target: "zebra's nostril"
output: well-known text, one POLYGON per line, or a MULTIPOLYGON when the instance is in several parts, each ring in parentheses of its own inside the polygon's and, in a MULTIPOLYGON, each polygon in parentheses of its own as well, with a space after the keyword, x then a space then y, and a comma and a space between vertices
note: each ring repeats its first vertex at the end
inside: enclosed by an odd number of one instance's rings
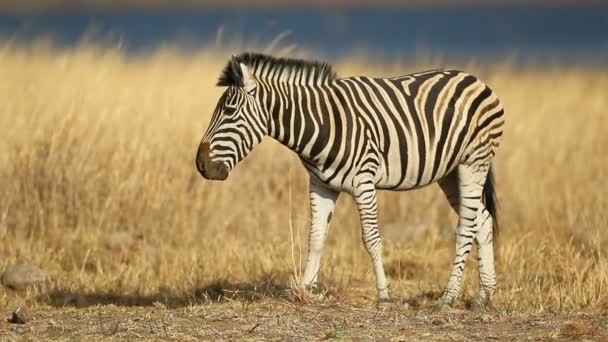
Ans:
POLYGON ((204 172, 204 164, 202 160, 198 160, 197 158, 196 165, 198 170, 202 175, 204 172))
POLYGON ((201 149, 200 146, 196 156, 195 161, 196 166, 201 175, 204 175, 205 169, 205 157, 203 149, 201 149))

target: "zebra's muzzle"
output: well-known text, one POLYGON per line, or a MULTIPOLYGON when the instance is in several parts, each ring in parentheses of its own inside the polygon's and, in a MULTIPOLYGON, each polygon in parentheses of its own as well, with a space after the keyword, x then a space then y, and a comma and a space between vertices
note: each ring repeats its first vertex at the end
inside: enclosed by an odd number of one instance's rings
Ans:
POLYGON ((223 163, 211 160, 210 155, 210 148, 209 144, 205 142, 200 145, 197 153, 196 160, 196 164, 197 168, 200 173, 205 179, 214 180, 225 180, 228 176, 228 171, 226 167, 223 163))

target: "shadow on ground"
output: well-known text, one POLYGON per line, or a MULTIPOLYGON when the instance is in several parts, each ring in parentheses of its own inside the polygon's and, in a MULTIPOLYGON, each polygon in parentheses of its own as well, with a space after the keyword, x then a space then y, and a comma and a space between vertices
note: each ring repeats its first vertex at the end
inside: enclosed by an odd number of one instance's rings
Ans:
POLYGON ((93 292, 58 288, 41 295, 37 298, 38 302, 57 307, 85 307, 99 305, 134 306, 145 306, 162 305, 170 308, 174 308, 192 305, 219 302, 227 300, 258 301, 265 298, 281 298, 290 299, 291 292, 285 281, 279 281, 270 275, 249 283, 238 283, 220 280, 189 290, 178 290, 166 288, 161 288, 158 292, 150 294, 108 292, 93 292))
MULTIPOLYGON (((155 306, 159 305, 169 308, 177 308, 194 305, 217 303, 231 301, 254 302, 269 298, 283 300, 296 304, 302 304, 322 301, 326 303, 340 301, 350 298, 366 299, 369 303, 375 303, 375 291, 367 286, 362 287, 356 282, 322 283, 319 288, 312 291, 306 291, 302 289, 292 289, 288 286, 289 282, 287 277, 271 275, 265 275, 252 282, 233 282, 225 280, 218 280, 190 289, 181 289, 161 288, 153 293, 131 293, 107 291, 100 291, 94 292, 80 289, 76 290, 58 287, 45 291, 35 298, 37 302, 55 307, 86 307, 100 305, 131 306, 155 306)), ((414 293, 401 297, 395 293, 393 297, 395 302, 399 306, 406 305, 410 308, 416 310, 436 303, 442 292, 437 291, 424 291, 418 293, 414 293)))

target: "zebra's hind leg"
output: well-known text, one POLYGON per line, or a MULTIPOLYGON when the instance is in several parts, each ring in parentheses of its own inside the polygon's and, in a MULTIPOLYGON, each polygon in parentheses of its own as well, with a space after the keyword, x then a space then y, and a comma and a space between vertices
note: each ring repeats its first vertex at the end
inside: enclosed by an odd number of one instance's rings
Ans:
POLYGON ((303 284, 308 288, 314 288, 316 287, 320 264, 321 255, 327 235, 329 224, 339 193, 333 190, 328 188, 311 175, 309 188, 310 194, 311 216, 311 223, 309 233, 308 253, 305 268, 303 279, 303 284))
MULTIPOLYGON (((479 298, 475 304, 482 309, 486 307, 490 300, 496 289, 496 281, 493 238, 493 218, 483 204, 478 211, 477 222, 478 231, 475 240, 477 245, 478 251, 479 287, 479 298)), ((459 210, 459 190, 458 175, 457 171, 453 171, 452 173, 441 179, 438 183, 449 202, 453 210, 458 214, 459 210)))
MULTIPOLYGON (((468 165, 460 164, 457 169, 458 191, 458 210, 459 220, 456 235, 456 249, 451 274, 446 288, 440 300, 439 306, 441 308, 452 305, 455 299, 459 296, 466 260, 471 250, 473 242, 477 235, 479 228, 478 218, 485 208, 482 202, 483 189, 489 168, 489 165, 468 165)), ((441 185, 449 200, 451 199, 451 204, 454 202, 453 197, 454 192, 453 187, 448 186, 450 180, 449 179, 441 185)), ((485 257, 489 257, 486 250, 483 250, 485 257)))
POLYGON ((376 278, 376 285, 378 296, 378 302, 379 306, 384 307, 392 303, 389 292, 387 279, 385 273, 382 260, 382 251, 383 247, 379 232, 377 220, 377 205, 375 185, 372 179, 366 179, 357 183, 353 195, 359 211, 362 231, 362 240, 372 260, 376 278))
POLYGON ((475 239, 478 247, 478 262, 480 283, 479 285, 480 291, 477 305, 484 309, 488 304, 492 296, 496 290, 496 279, 494 253, 493 228, 493 218, 485 207, 486 206, 482 206, 479 211, 478 218, 478 224, 479 230, 475 239))

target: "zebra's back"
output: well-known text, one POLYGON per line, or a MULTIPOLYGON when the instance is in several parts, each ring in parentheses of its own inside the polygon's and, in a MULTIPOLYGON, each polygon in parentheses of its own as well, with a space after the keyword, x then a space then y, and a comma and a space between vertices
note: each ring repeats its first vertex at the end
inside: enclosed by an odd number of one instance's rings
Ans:
MULTIPOLYGON (((450 172, 459 164, 486 163, 493 157, 502 134, 503 110, 500 102, 492 90, 474 76, 456 70, 438 70, 392 78, 349 77, 337 80, 330 85, 330 96, 337 107, 349 148, 342 149, 343 153, 357 154, 356 150, 364 151, 358 142, 362 137, 379 158, 375 176, 377 188, 401 190, 417 188, 433 183, 450 172)), ((349 169, 357 171, 358 167, 354 162, 349 169)))

